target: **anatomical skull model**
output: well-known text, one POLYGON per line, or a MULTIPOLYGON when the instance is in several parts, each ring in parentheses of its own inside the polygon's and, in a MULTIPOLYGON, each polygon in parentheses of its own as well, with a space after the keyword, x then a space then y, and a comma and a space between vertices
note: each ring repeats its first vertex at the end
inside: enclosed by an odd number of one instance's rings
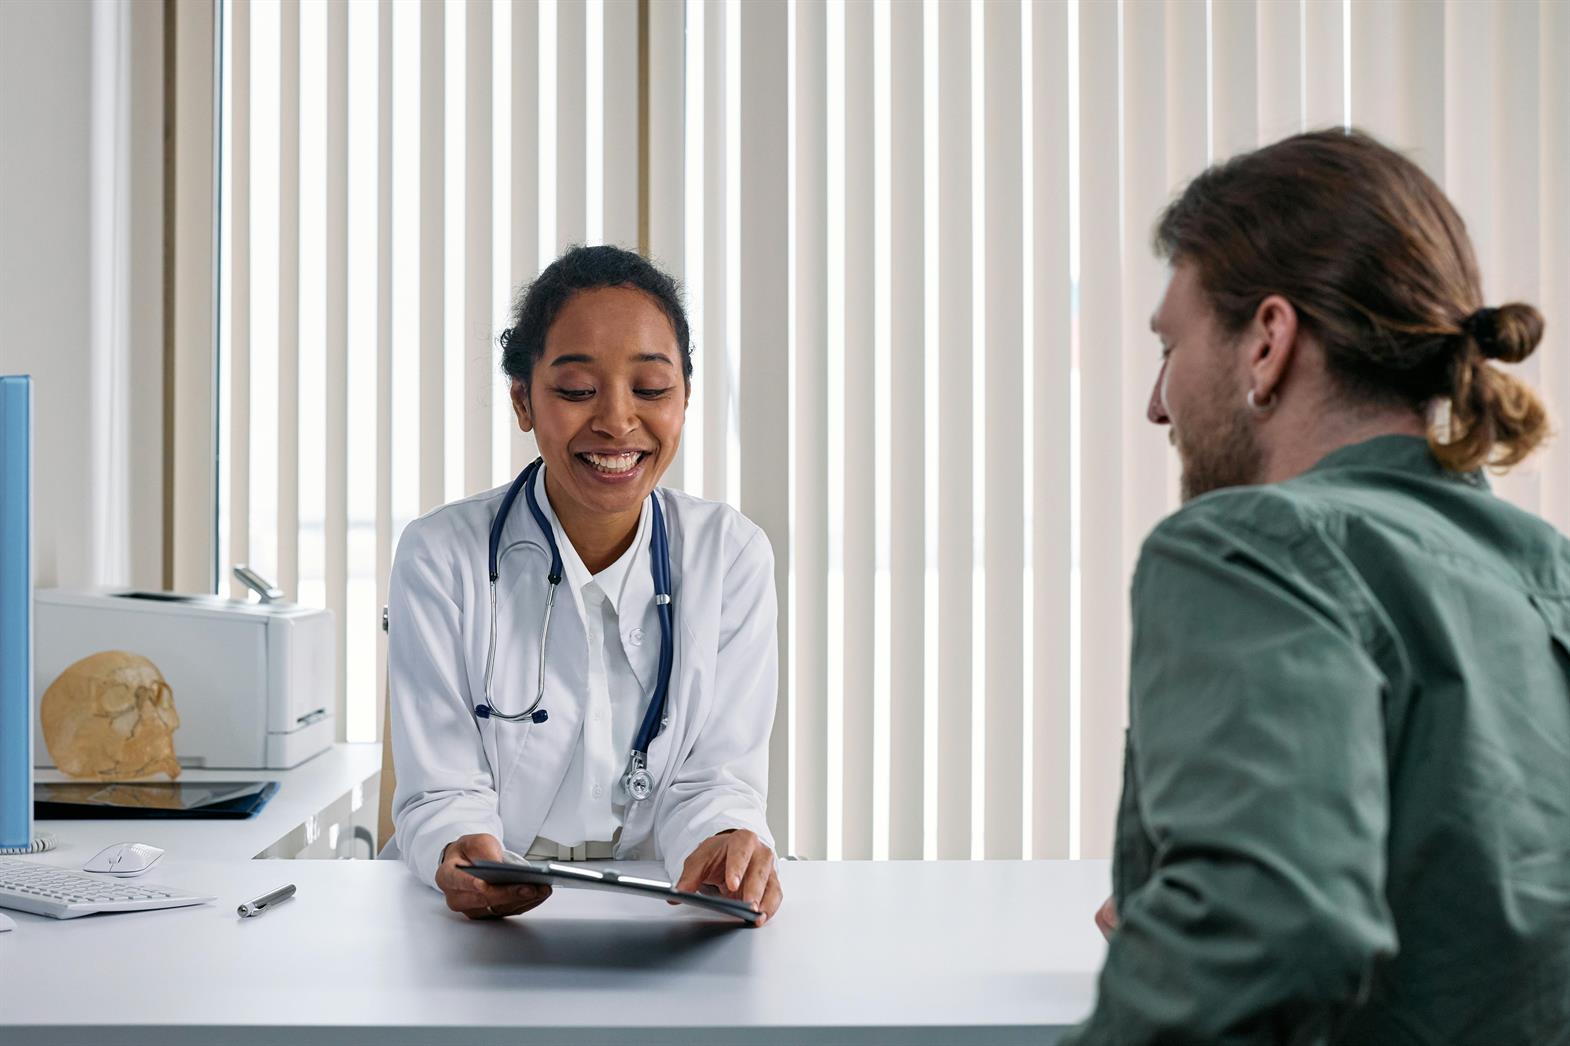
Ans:
POLYGON ((171 734, 180 725, 171 689, 151 660, 125 651, 106 651, 89 656, 68 667, 44 692, 40 712, 45 743, 55 764, 68 776, 99 780, 126 780, 162 772, 175 779, 180 772, 171 734))

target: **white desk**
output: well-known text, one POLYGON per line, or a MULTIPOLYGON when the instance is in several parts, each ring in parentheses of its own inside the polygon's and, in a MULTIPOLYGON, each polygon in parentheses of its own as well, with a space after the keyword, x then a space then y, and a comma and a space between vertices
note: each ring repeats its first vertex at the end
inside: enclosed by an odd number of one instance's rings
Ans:
MULTIPOLYGON (((278 780, 281 786, 262 811, 252 818, 236 820, 39 820, 35 828, 55 834, 59 847, 43 857, 53 863, 79 867, 104 847, 119 841, 143 841, 166 849, 170 858, 227 860, 270 857, 371 855, 368 842, 354 849, 350 838, 328 840, 329 835, 347 834, 348 825, 368 826, 374 835, 381 749, 379 744, 338 744, 291 770, 185 770, 181 781, 278 780)), ((37 781, 67 780, 57 770, 35 770, 37 781)))
POLYGON ((197 909, 91 917, 62 923, 16 912, 17 931, 0 935, 0 1040, 34 1044, 329 1043, 694 1044, 737 1043, 1044 1043, 1089 1011, 1104 950, 1091 916, 1108 891, 1108 862, 785 863, 780 870, 787 899, 775 923, 758 930, 735 927, 693 910, 584 891, 560 891, 534 913, 501 922, 469 923, 391 861, 193 862, 169 856, 156 879, 219 895, 219 903, 197 909), (299 884, 298 897, 256 920, 238 920, 235 905, 288 881, 299 884))

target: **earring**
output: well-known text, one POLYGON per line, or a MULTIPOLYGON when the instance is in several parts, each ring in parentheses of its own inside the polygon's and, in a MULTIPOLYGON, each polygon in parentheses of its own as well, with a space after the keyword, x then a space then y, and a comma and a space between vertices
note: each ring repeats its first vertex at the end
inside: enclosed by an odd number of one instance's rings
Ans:
POLYGON ((1274 409, 1277 404, 1277 397, 1273 394, 1266 400, 1262 402, 1257 399, 1254 389, 1249 389, 1246 399, 1249 407, 1258 413, 1268 413, 1274 409))

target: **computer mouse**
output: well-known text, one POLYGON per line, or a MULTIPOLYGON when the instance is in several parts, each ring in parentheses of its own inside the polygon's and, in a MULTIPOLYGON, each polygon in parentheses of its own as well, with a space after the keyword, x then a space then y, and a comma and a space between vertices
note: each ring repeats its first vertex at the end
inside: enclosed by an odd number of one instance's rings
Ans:
POLYGON ((110 873, 120 876, 132 876, 141 874, 159 860, 165 851, 149 844, 134 842, 120 842, 105 848, 86 863, 83 867, 85 871, 110 873))
POLYGON ((15 922, 7 915, 0 913, 0 932, 10 931, 15 929, 15 922))

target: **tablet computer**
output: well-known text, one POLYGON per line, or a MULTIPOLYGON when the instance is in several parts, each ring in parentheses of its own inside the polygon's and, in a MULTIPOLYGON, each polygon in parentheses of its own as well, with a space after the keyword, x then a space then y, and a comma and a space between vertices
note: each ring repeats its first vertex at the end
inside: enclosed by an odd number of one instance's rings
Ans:
POLYGON ((460 870, 494 885, 534 884, 562 888, 601 890, 638 894, 657 899, 678 902, 735 918, 754 926, 762 916, 748 903, 710 894, 675 890, 669 882, 579 864, 523 860, 515 863, 480 861, 457 866, 460 870))
POLYGON ((71 782, 37 782, 34 786, 34 817, 45 819, 124 819, 141 818, 242 819, 254 816, 280 788, 277 781, 71 782))

